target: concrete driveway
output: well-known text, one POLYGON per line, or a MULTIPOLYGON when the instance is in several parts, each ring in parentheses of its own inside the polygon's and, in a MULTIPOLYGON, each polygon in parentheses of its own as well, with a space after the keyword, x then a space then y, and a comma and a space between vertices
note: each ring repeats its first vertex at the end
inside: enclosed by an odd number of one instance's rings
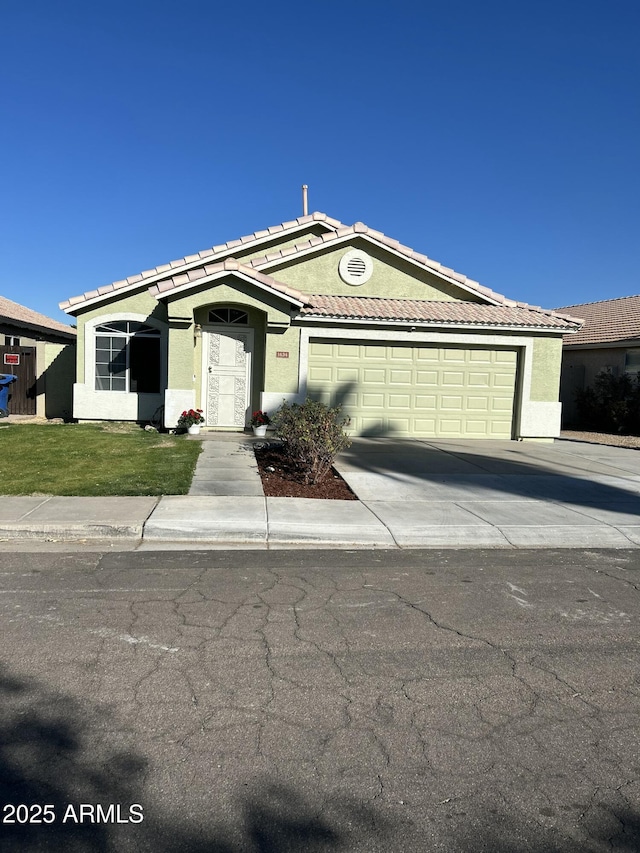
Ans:
POLYGON ((529 443, 509 441, 431 440, 397 440, 380 438, 355 440, 351 448, 340 457, 336 466, 361 501, 383 523, 399 546, 480 546, 627 547, 640 545, 640 453, 633 449, 562 440, 551 443, 529 443))
POLYGON ((516 548, 539 547, 584 548, 640 548, 640 454, 637 450, 561 440, 548 444, 493 441, 359 439, 337 461, 336 467, 351 486, 359 500, 339 501, 263 496, 251 447, 245 436, 210 437, 201 458, 202 476, 193 478, 198 489, 186 496, 144 497, 5 497, 0 504, 0 551, 15 548, 16 539, 67 541, 103 539, 122 547, 159 550, 189 546, 200 548, 243 546, 262 548, 316 547, 405 548, 516 548), (256 488, 244 494, 244 474, 254 479, 256 488))

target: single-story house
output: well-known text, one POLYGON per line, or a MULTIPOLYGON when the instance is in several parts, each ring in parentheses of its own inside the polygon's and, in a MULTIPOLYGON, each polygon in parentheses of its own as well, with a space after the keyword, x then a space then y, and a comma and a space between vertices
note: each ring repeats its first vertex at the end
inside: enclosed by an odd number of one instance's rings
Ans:
POLYGON ((576 392, 592 385, 598 373, 606 372, 618 376, 626 373, 637 376, 640 371, 640 295, 567 306, 554 310, 582 319, 584 324, 576 334, 567 335, 563 341, 563 353, 561 377, 560 396, 563 406, 563 424, 577 424, 576 392))
POLYGON ((272 413, 285 401, 302 401, 307 395, 342 403, 354 435, 548 439, 560 433, 560 404, 558 400, 562 337, 579 329, 580 321, 508 299, 359 222, 350 226, 317 212, 248 235, 68 299, 60 307, 78 319, 77 383, 74 387, 74 416, 79 419, 150 420, 163 405, 165 426, 173 427, 184 408, 203 408, 206 428, 243 430, 256 408, 272 413))
POLYGON ((72 392, 75 375, 75 360, 76 330, 33 310, 0 296, 0 374, 14 374, 18 378, 10 387, 9 414, 34 415, 51 418, 58 417, 70 418, 72 414, 72 392))

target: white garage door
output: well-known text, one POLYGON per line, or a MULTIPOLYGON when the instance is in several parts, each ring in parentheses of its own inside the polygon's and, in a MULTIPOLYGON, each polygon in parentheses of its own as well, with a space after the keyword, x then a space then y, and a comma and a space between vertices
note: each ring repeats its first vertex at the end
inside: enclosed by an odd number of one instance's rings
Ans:
POLYGON ((350 431, 356 434, 387 434, 428 437, 511 438, 517 363, 516 350, 500 349, 443 347, 311 340, 309 349, 308 394, 329 402, 342 402, 346 413, 351 417, 350 431))

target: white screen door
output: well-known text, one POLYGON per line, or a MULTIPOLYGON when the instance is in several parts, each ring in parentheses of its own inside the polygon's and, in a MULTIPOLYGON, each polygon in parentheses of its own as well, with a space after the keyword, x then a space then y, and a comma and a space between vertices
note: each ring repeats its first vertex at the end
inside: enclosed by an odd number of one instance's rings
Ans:
POLYGON ((235 427, 241 429, 245 428, 250 403, 251 381, 251 366, 253 346, 253 329, 233 329, 226 328, 210 328, 203 333, 205 422, 208 427, 235 427))

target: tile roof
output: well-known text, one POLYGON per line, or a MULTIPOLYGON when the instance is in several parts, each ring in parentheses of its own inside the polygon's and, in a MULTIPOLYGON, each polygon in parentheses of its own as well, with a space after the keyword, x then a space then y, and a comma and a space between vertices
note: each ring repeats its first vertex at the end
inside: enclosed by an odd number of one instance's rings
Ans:
POLYGON ((254 258, 250 261, 251 265, 257 268, 278 263, 317 247, 343 241, 354 236, 362 236, 368 238, 468 290, 478 294, 487 300, 502 303, 518 304, 467 277, 449 268, 423 254, 418 252, 394 239, 388 237, 382 232, 370 228, 360 221, 351 226, 342 226, 333 231, 292 246, 270 252, 261 257, 254 258))
POLYGON ((578 333, 567 338, 564 342, 566 346, 576 346, 611 343, 640 338, 640 295, 635 295, 596 302, 574 305, 555 310, 569 313, 584 320, 584 325, 578 333))
POLYGON ((428 301, 408 299, 390 299, 375 297, 313 295, 306 296, 308 304, 300 311, 300 316, 306 319, 319 318, 414 322, 422 324, 447 325, 500 326, 553 329, 569 331, 579 327, 580 321, 538 308, 514 303, 507 305, 485 305, 469 302, 428 301))
POLYGON ((250 278, 257 283, 269 288, 290 299, 300 304, 304 304, 308 297, 300 291, 282 283, 232 258, 228 258, 219 263, 206 265, 196 270, 190 270, 160 281, 148 289, 150 293, 157 298, 161 298, 184 287, 200 280, 214 276, 219 276, 227 272, 237 272, 250 278))
MULTIPOLYGON (((543 309, 514 301, 443 265, 385 235, 381 232, 369 228, 362 223, 356 223, 352 226, 345 226, 327 217, 327 221, 340 226, 334 231, 270 252, 265 255, 246 260, 245 266, 257 270, 268 269, 294 257, 301 256, 319 247, 338 244, 355 236, 362 236, 407 258, 415 263, 496 305, 528 307, 535 311, 543 311, 543 309)), ((208 275, 207 266, 200 265, 188 272, 189 280, 194 283, 208 275)), ((173 276, 166 281, 180 281, 180 287, 188 280, 173 276)), ((314 213, 314 217, 323 218, 326 214, 314 213)), ((155 288, 150 288, 151 292, 155 293, 155 288)), ((280 283, 281 288, 286 287, 280 283)))
POLYGON ((71 338, 75 337, 77 333, 75 328, 52 319, 40 313, 0 296, 0 321, 5 320, 10 322, 65 335, 71 338))
POLYGON ((267 228, 225 243, 214 246, 198 253, 186 256, 157 267, 70 298, 60 303, 61 310, 69 311, 102 296, 107 296, 119 290, 128 289, 145 282, 151 283, 178 270, 182 271, 186 268, 196 267, 210 259, 219 259, 239 247, 244 249, 251 244, 267 240, 316 222, 323 223, 330 228, 339 228, 344 227, 340 222, 320 212, 314 212, 308 215, 267 228))

